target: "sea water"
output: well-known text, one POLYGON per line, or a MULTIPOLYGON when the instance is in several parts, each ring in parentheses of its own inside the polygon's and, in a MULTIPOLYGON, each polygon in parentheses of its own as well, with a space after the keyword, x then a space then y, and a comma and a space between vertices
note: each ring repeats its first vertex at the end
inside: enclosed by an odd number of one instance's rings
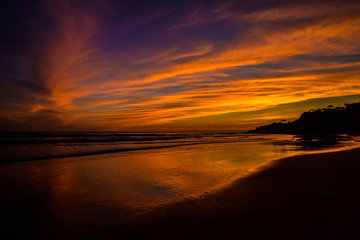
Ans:
MULTIPOLYGON (((1 156, 0 173, 0 187, 3 198, 9 197, 17 201, 23 199, 32 200, 43 213, 60 222, 70 218, 76 218, 73 214, 80 214, 80 209, 111 209, 107 210, 122 217, 140 212, 172 202, 188 198, 197 198, 227 186, 236 179, 245 175, 272 160, 294 155, 333 150, 358 146, 360 137, 345 135, 314 135, 310 136, 288 135, 270 135, 235 133, 113 133, 0 133, 0 152, 1 156)), ((97 216, 97 210, 92 213, 97 216)))

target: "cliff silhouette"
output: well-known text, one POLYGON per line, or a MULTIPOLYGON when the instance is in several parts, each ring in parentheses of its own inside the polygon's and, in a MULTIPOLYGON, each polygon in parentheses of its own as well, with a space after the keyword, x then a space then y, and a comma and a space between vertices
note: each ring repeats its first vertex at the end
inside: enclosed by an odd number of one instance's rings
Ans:
POLYGON ((280 122, 262 126, 258 127, 254 130, 250 130, 249 133, 265 133, 298 134, 325 133, 360 133, 360 102, 357 103, 347 104, 345 102, 344 107, 335 107, 330 104, 327 108, 317 109, 312 109, 309 111, 302 113, 299 119, 291 122, 286 122, 286 120, 281 120, 280 122))

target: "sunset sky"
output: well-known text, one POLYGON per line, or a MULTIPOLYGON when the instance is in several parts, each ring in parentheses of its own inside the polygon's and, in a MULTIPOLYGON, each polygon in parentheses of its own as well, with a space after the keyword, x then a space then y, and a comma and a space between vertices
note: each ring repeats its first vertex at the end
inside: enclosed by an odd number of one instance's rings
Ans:
POLYGON ((1 10, 0 101, 0 130, 59 131, 176 131, 199 130, 247 130, 254 127, 283 119, 292 120, 308 109, 354 102, 360 102, 360 1, 299 1, 262 0, 202 1, 141 1, 89 0, 13 1, 6 2, 1 10))

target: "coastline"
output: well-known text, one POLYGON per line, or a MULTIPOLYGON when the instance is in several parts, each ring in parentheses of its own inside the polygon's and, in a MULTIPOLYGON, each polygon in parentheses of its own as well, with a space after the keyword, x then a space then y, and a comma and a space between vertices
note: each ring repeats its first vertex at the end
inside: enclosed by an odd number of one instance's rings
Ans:
MULTIPOLYGON (((226 187, 202 196, 165 204, 137 214, 124 216, 119 208, 110 206, 99 199, 83 205, 83 194, 66 195, 66 185, 49 186, 45 177, 20 187, 9 185, 5 173, 1 178, 3 184, 1 203, 4 222, 2 229, 5 235, 26 239, 137 239, 153 237, 160 239, 208 239, 216 237, 227 239, 234 237, 245 239, 359 239, 360 235, 358 228, 360 221, 360 148, 353 149, 300 155, 274 160, 247 175, 236 180, 226 187)), ((12 165, 2 165, 6 169, 12 165)), ((68 179, 59 178, 63 181, 68 179)))
POLYGON ((277 160, 262 169, 236 181, 230 186, 215 193, 199 199, 192 199, 162 207, 129 222, 126 228, 126 235, 130 238, 134 236, 145 236, 168 237, 182 239, 207 239, 211 237, 241 237, 245 239, 359 239, 360 234, 357 229, 360 222, 360 147, 355 149, 332 152, 300 155, 277 160))

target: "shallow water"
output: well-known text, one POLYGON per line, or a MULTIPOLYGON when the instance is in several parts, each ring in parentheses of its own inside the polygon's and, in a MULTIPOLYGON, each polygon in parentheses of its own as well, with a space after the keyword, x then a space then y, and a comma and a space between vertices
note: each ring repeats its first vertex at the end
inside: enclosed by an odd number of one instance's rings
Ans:
MULTIPOLYGON (((90 207, 94 210, 93 217, 98 215, 96 208, 109 209, 116 212, 121 218, 147 210, 157 206, 181 199, 201 196, 225 186, 241 176, 272 160, 299 154, 353 147, 358 145, 358 138, 349 136, 310 136, 274 135, 215 134, 217 135, 183 136, 173 137, 169 140, 161 139, 168 145, 179 141, 181 146, 162 148, 157 148, 159 139, 152 139, 142 144, 155 145, 155 148, 121 152, 74 157, 72 151, 69 157, 33 161, 17 162, 0 165, 0 185, 3 197, 10 193, 15 199, 21 197, 33 200, 41 212, 62 225, 70 218, 79 218, 78 214, 83 211, 87 212, 90 207), (193 145, 184 145, 189 142, 193 145)), ((26 157, 24 149, 33 147, 31 154, 49 145, 57 151, 61 151, 63 142, 48 143, 43 141, 40 145, 28 144, 13 144, 12 147, 23 146, 22 152, 13 155, 26 157)), ((44 156, 51 156, 52 152, 47 151, 44 156)), ((98 147, 98 143, 92 143, 94 148, 98 147)), ((72 143, 65 146, 68 150, 72 143)), ((38 156, 45 153, 39 151, 38 156)), ((86 146, 90 151, 91 145, 86 146)))

